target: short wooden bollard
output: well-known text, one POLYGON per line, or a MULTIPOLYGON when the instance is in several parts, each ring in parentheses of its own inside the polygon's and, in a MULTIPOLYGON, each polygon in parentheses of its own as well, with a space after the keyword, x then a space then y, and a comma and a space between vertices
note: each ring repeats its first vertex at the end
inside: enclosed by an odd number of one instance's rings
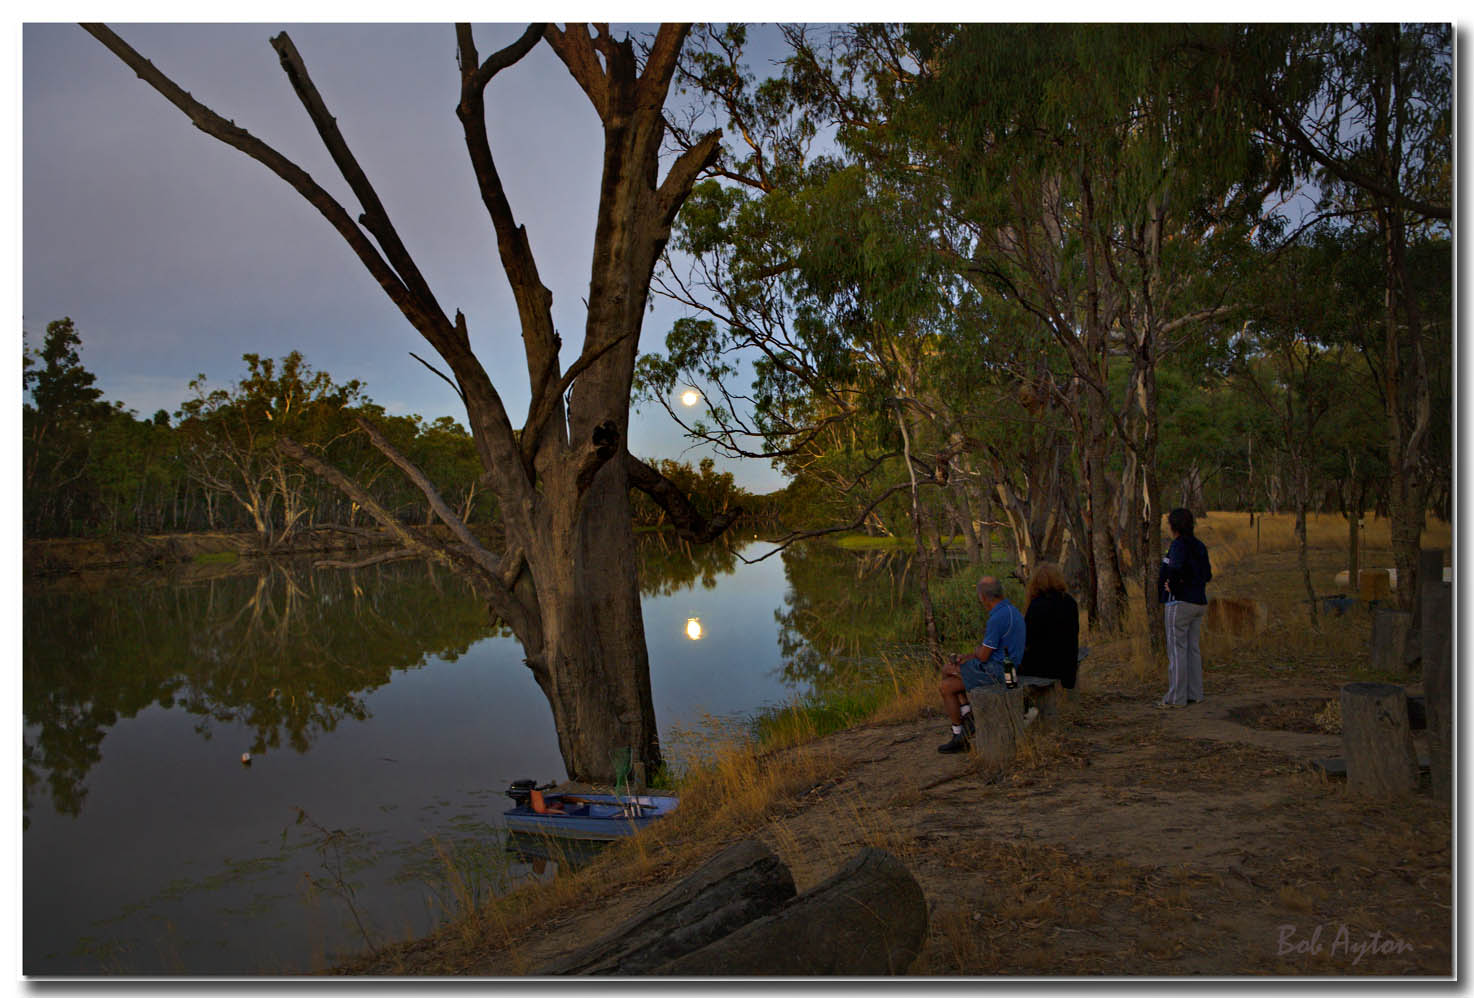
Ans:
POLYGON ((1340 694, 1343 748, 1347 767, 1348 791, 1366 796, 1382 798, 1410 795, 1416 791, 1419 771, 1410 728, 1406 692, 1401 686, 1376 683, 1351 683, 1342 687, 1340 694))
POLYGON ((1412 614, 1408 611, 1379 608, 1374 612, 1371 643, 1371 663, 1373 668, 1382 671, 1398 673, 1405 671, 1410 663, 1410 638, 1412 630, 1412 614))
POLYGON ((1005 762, 1013 759, 1017 752, 1017 745, 1023 730, 1023 712, 1024 690, 1022 686, 1009 689, 1001 685, 991 684, 969 690, 967 694, 972 708, 976 731, 973 740, 975 749, 984 760, 990 762, 1005 762))

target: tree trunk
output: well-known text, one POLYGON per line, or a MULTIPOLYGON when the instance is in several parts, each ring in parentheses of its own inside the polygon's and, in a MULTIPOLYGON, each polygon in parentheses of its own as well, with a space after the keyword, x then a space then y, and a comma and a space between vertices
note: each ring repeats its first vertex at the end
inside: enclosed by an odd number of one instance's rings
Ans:
POLYGON ((1087 407, 1087 436, 1083 449, 1088 503, 1085 512, 1085 523, 1090 542, 1091 560, 1095 582, 1095 599, 1096 617, 1093 624, 1104 632, 1119 632, 1124 621, 1126 598, 1115 537, 1111 524, 1112 498, 1107 466, 1108 442, 1104 404, 1091 393, 1087 407))
POLYGON ((545 538, 549 542, 528 548, 529 573, 535 582, 541 613, 542 668, 534 667, 534 674, 550 705, 568 778, 604 784, 614 783, 616 763, 613 753, 628 747, 633 762, 643 763, 646 773, 654 773, 662 763, 649 679, 649 668, 636 570, 638 559, 628 512, 627 487, 622 467, 612 461, 601 470, 583 503, 569 503, 553 510, 554 527, 545 538))
POLYGON ((915 471, 911 463, 910 438, 904 411, 897 405, 896 416, 903 440, 903 454, 910 479, 910 487, 912 502, 912 523, 920 573, 919 594, 922 606, 928 649, 931 656, 937 664, 941 664, 943 658, 940 639, 929 589, 930 575, 930 557, 924 546, 921 505, 915 471))
POLYGON ((1309 564, 1307 526, 1307 502, 1303 491, 1305 484, 1302 480, 1306 473, 1303 463, 1296 473, 1297 483, 1295 504, 1296 508, 1294 531, 1297 542, 1297 557, 1307 598, 1310 625, 1316 632, 1320 629, 1316 596, 1309 564))

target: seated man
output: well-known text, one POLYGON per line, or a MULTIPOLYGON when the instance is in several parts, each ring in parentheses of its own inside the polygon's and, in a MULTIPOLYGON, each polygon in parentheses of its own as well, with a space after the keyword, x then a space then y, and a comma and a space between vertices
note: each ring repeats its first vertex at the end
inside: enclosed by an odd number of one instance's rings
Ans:
POLYGON ((1005 665, 1015 665, 1022 660, 1025 646, 1025 622, 1021 613, 1004 596, 1001 581, 991 576, 983 576, 977 588, 979 602, 989 612, 983 642, 969 656, 955 655, 943 668, 939 686, 944 706, 952 725, 952 738, 937 749, 943 753, 955 753, 965 750, 975 726, 965 691, 989 684, 1003 685, 1005 665))

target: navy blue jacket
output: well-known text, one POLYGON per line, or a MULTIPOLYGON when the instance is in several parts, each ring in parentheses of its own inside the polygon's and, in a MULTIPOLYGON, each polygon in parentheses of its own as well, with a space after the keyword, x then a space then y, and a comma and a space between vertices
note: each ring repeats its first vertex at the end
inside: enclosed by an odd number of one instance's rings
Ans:
POLYGON ((1160 565, 1158 579, 1159 602, 1175 600, 1202 605, 1207 603, 1206 584, 1213 578, 1207 549, 1202 542, 1191 536, 1181 536, 1174 538, 1160 565))

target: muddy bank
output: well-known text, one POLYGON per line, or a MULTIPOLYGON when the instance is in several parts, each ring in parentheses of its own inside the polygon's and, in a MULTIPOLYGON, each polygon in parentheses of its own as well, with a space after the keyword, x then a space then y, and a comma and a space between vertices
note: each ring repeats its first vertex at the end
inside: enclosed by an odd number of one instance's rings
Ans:
MULTIPOLYGON (((290 538, 267 548, 256 533, 249 531, 120 536, 100 538, 25 539, 23 550, 23 571, 27 578, 45 578, 111 569, 169 568, 174 566, 233 562, 268 557, 285 557, 318 554, 348 561, 397 548, 399 542, 382 528, 326 526, 296 532, 290 538)), ((450 531, 442 525, 412 528, 440 539, 450 539, 450 531)), ((483 540, 494 541, 485 531, 477 531, 483 540)))

